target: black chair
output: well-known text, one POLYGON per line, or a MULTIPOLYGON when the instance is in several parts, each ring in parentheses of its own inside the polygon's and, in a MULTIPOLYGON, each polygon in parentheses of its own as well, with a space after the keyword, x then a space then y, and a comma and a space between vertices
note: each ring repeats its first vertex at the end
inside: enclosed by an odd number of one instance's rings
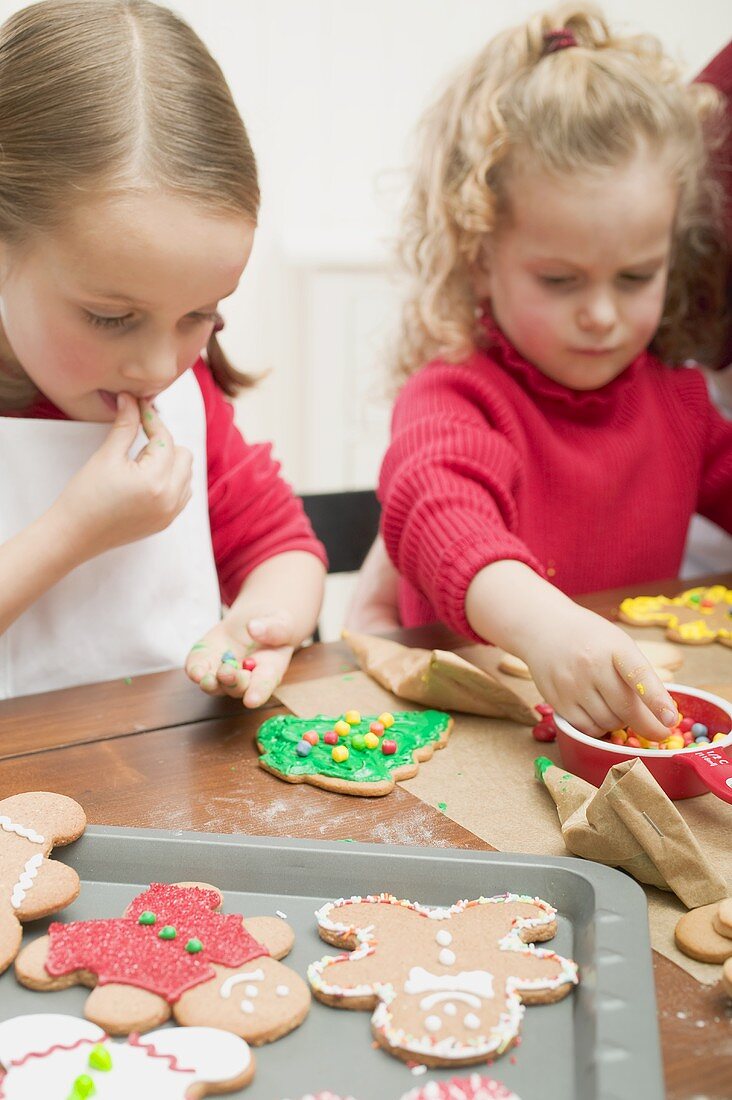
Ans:
POLYGON ((301 498, 316 535, 324 544, 329 560, 329 573, 339 573, 354 572, 359 570, 374 539, 378 533, 380 517, 380 506, 373 489, 315 494, 306 494, 301 498))
MULTIPOLYGON (((380 508, 375 492, 371 490, 359 490, 314 494, 307 494, 302 497, 304 508, 316 535, 324 544, 328 557, 329 565, 328 572, 332 574, 354 572, 359 570, 379 530, 380 508)), ((320 633, 317 627, 314 634, 314 641, 320 641, 320 633)))

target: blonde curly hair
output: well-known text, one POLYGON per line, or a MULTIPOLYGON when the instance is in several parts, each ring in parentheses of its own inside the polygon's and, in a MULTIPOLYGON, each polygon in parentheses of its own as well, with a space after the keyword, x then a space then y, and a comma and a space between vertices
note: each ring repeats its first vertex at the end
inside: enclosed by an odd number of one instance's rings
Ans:
POLYGON ((510 214, 511 171, 519 161, 560 176, 624 164, 644 141, 666 159, 680 191, 675 238, 664 312, 651 349, 670 363, 713 357, 722 334, 724 248, 721 193, 710 172, 709 153, 721 139, 722 99, 710 85, 685 83, 655 37, 614 34, 597 7, 572 2, 532 17, 524 24, 498 34, 452 82, 422 119, 415 179, 405 211, 399 253, 410 278, 410 289, 404 305, 395 365, 400 380, 436 357, 459 363, 485 341, 473 279, 487 238, 510 214), (577 46, 551 51, 549 34, 560 27, 572 33, 577 46))

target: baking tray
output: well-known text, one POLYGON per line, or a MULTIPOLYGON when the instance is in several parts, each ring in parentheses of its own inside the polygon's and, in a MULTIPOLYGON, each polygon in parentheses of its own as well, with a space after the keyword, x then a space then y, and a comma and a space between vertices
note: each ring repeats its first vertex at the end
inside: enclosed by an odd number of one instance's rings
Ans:
MULTIPOLYGON (((317 934, 313 911, 328 899, 386 891, 427 904, 446 906, 458 899, 512 892, 541 896, 559 909, 558 934, 548 946, 578 962, 581 982, 574 992, 557 1004, 527 1008, 519 1046, 482 1071, 497 1078, 527 1100, 663 1100, 664 1095, 645 897, 637 883, 611 868, 572 858, 547 858, 491 852, 159 831, 94 826, 59 855, 78 872, 83 884, 79 899, 60 916, 64 921, 121 915, 129 900, 152 881, 206 881, 223 890, 225 897, 223 912, 250 915, 286 914, 297 935, 294 949, 284 962, 304 976, 308 963, 333 950, 317 934)), ((409 1089, 472 1070, 430 1070, 416 1077, 403 1062, 371 1045, 369 1013, 337 1010, 315 1002, 304 1024, 285 1038, 256 1050, 257 1074, 249 1088, 230 1095, 251 1100, 297 1100, 306 1093, 326 1089, 361 1100, 397 1100, 409 1089)), ((35 994, 17 985, 11 969, 0 978, 0 1019, 24 1013, 56 1012, 83 1016, 85 988, 35 994)), ((46 930, 48 920, 26 925, 24 943, 46 930)))

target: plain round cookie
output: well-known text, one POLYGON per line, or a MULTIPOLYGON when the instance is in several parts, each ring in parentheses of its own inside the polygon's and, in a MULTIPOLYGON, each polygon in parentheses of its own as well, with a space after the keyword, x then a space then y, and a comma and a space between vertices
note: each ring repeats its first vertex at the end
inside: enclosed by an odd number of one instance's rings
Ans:
POLYGON ((712 923, 716 932, 727 938, 732 938, 732 898, 727 898, 719 903, 717 911, 713 916, 712 923))
POLYGON ((732 938, 720 935, 713 926, 713 919, 721 903, 716 902, 689 911, 680 918, 675 928, 675 941, 678 948, 688 956, 702 962, 723 963, 732 957, 732 938))

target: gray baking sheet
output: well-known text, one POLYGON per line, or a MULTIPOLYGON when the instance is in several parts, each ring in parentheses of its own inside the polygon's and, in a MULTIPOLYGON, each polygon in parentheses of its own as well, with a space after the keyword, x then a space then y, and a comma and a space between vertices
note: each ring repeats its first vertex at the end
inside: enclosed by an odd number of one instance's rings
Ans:
MULTIPOLYGON (((296 932, 295 948, 284 962, 303 976, 309 963, 332 950, 319 939, 313 913, 327 899, 385 891, 427 904, 446 906, 459 899, 513 892, 540 896, 559 909, 558 934, 548 946, 579 963, 580 987, 558 1004, 527 1008, 520 1045, 479 1071, 500 1080, 525 1100, 663 1100, 664 1095, 645 897, 635 882, 613 869, 572 858, 546 858, 502 853, 97 827, 57 855, 76 869, 83 883, 80 898, 60 915, 64 921, 121 915, 128 902, 151 882, 205 881, 225 892, 224 912, 251 916, 284 913, 296 932)), ((305 1024, 283 1039, 255 1050, 257 1073, 251 1086, 230 1096, 254 1100, 293 1100, 325 1089, 361 1100, 397 1100, 410 1089, 474 1070, 431 1070, 416 1076, 403 1062, 372 1046, 368 1013, 337 1010, 314 1001, 305 1024)), ((88 991, 81 988, 38 994, 18 986, 11 969, 0 978, 0 1020, 23 1013, 58 1012, 81 1016, 88 991)), ((45 930, 47 921, 26 925, 24 944, 45 930)))

